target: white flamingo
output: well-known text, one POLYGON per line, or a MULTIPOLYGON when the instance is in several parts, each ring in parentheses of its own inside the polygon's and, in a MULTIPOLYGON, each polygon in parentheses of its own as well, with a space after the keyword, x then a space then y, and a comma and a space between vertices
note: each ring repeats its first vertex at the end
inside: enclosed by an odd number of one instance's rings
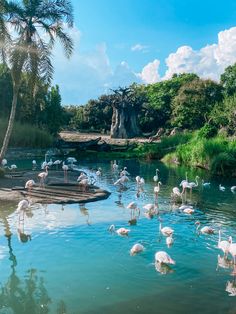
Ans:
POLYGON ((45 185, 45 181, 48 175, 48 166, 45 167, 45 172, 42 172, 38 174, 38 177, 40 181, 40 187, 44 187, 45 185))
POLYGON ((166 238, 166 243, 169 248, 172 244, 173 246, 174 241, 172 233, 171 235, 166 238))
POLYGON ((229 252, 231 255, 233 259, 234 267, 234 271, 233 269, 232 275, 236 275, 236 243, 233 243, 232 238, 230 235, 229 240, 230 245, 229 248, 229 252))
POLYGON ((120 174, 120 176, 127 176, 131 174, 127 171, 127 167, 124 167, 120 174))
POLYGON ((130 255, 134 255, 143 251, 144 251, 144 246, 142 244, 138 243, 134 244, 130 250, 130 255))
POLYGON ((115 160, 112 166, 113 170, 116 171, 117 171, 119 167, 117 163, 116 164, 116 160, 115 160))
POLYGON ((154 182, 158 182, 159 179, 158 175, 159 169, 156 169, 156 173, 153 178, 153 180, 154 182))
POLYGON ((3 167, 7 167, 6 166, 8 162, 7 159, 4 158, 4 160, 3 158, 1 163, 3 167))
POLYGON ((35 184, 35 181, 31 179, 32 180, 28 180, 25 184, 25 187, 30 193, 32 189, 35 184))
POLYGON ((183 209, 183 211, 185 214, 189 214, 189 215, 194 213, 196 211, 191 207, 187 207, 183 209))
POLYGON ((155 261, 161 264, 175 264, 175 262, 169 255, 169 254, 164 251, 159 251, 155 253, 155 261))
POLYGON ((68 176, 68 172, 69 168, 68 165, 64 164, 66 163, 64 162, 63 161, 62 168, 64 172, 64 181, 67 182, 68 176))
POLYGON ((127 228, 122 227, 118 229, 116 229, 114 224, 113 224, 109 227, 109 231, 112 232, 116 232, 118 235, 127 236, 130 231, 130 229, 125 229, 127 228))
POLYGON ((19 202, 17 206, 16 212, 21 212, 19 211, 26 210, 28 207, 29 209, 30 203, 27 199, 26 199, 24 199, 20 201, 19 202))
POLYGON ((212 183, 208 182, 204 182, 204 180, 202 180, 202 186, 205 187, 210 187, 210 184, 212 183))
POLYGON ((158 197, 158 195, 160 191, 160 185, 162 185, 162 184, 159 180, 157 186, 154 187, 154 193, 156 200, 158 197))
POLYGON ((224 256, 227 256, 228 252, 229 252, 230 242, 225 240, 221 240, 221 230, 219 230, 219 235, 218 244, 218 248, 222 250, 224 254, 224 256))
POLYGON ((225 191, 225 187, 220 184, 219 186, 219 190, 223 192, 225 191))
MULTIPOLYGON (((216 230, 209 226, 205 226, 200 229, 200 233, 205 234, 214 234, 215 231, 216 230)), ((194 223, 196 224, 194 225, 198 225, 197 226, 196 230, 198 231, 200 227, 201 223, 198 221, 194 223)))
POLYGON ((137 209, 138 207, 137 203, 133 201, 131 202, 127 205, 127 209, 137 209))
POLYGON ((230 188, 232 193, 235 193, 236 191, 236 186, 233 186, 230 188))
POLYGON ((160 220, 159 231, 165 236, 169 236, 173 234, 174 232, 174 231, 171 227, 165 226, 167 227, 162 227, 161 221, 160 220))

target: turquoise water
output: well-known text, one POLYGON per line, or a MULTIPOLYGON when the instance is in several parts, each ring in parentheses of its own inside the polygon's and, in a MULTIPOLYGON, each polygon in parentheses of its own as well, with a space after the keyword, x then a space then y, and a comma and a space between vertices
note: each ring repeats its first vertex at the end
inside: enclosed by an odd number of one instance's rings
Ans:
POLYGON ((141 162, 133 160, 117 162, 122 167, 126 165, 131 175, 131 181, 127 183, 128 190, 120 192, 113 184, 117 178, 111 167, 111 161, 100 161, 84 160, 79 162, 79 166, 89 172, 98 167, 103 168, 103 174, 96 184, 112 191, 111 196, 106 200, 80 206, 76 204, 62 206, 53 204, 45 206, 35 205, 19 224, 15 204, 0 204, 0 228, 0 313, 70 313, 165 313, 236 313, 236 298, 226 291, 226 284, 236 286, 235 278, 231 274, 233 265, 218 265, 218 254, 223 258, 223 254, 217 247, 218 231, 221 227, 223 239, 227 239, 230 234, 236 240, 236 195, 230 191, 230 185, 236 185, 236 181, 219 178, 210 178, 205 171, 188 170, 189 181, 193 181, 197 174, 206 181, 211 180, 211 189, 204 189, 200 186, 194 190, 192 196, 188 195, 188 202, 192 204, 196 210, 193 215, 186 215, 170 204, 170 194, 173 187, 178 185, 185 176, 185 168, 172 169, 155 162, 141 162), (147 219, 144 214, 143 205, 154 202, 152 176, 154 176, 157 166, 160 170, 160 178, 163 184, 159 193, 158 204, 163 226, 171 226, 174 230, 174 243, 171 248, 167 248, 164 237, 159 235, 159 222, 157 218, 147 219), (157 250, 165 250, 177 263, 159 272, 155 267, 154 256, 157 250), (136 201, 142 210, 136 226, 128 226, 130 211, 125 207, 132 201, 136 201), (216 229, 216 235, 197 235, 195 225, 198 219, 202 225, 210 225, 216 229), (127 227, 131 230, 128 238, 109 233, 108 229, 111 224, 121 227, 127 227), (130 256, 129 249, 137 242, 143 243, 145 251, 138 255, 130 256), (144 177, 146 181, 143 191, 137 199, 136 174, 144 177), (19 239, 20 232, 32 236, 23 243, 19 239), (221 192, 217 186, 221 183, 226 187, 226 192, 221 192))

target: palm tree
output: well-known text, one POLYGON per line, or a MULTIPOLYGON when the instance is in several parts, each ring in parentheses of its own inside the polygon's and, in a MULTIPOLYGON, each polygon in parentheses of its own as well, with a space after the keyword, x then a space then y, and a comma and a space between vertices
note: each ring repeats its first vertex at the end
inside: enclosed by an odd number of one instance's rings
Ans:
POLYGON ((65 28, 69 28, 73 27, 73 13, 71 1, 67 0, 22 0, 20 4, 18 1, 10 1, 0 0, 0 40, 2 44, 2 59, 6 61, 11 71, 13 86, 13 95, 11 111, 7 128, 0 154, 0 161, 5 155, 9 142, 14 122, 19 91, 21 84, 22 72, 28 72, 33 95, 38 81, 43 79, 46 83, 50 83, 53 73, 53 67, 51 62, 52 50, 57 38, 63 46, 66 57, 70 57, 73 50, 73 43, 71 37, 66 33, 65 28), (11 32, 11 38, 7 29, 8 24, 11 32))

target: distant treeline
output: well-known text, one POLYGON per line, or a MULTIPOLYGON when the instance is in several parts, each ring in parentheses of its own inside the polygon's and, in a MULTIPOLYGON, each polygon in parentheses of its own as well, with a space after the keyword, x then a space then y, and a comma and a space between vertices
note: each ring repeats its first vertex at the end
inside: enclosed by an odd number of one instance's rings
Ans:
MULTIPOLYGON (((154 133, 160 128, 167 130, 177 127, 182 129, 195 130, 202 128, 202 135, 208 137, 215 136, 219 129, 227 135, 232 135, 235 133, 236 121, 236 65, 227 67, 221 77, 219 83, 208 79, 206 80, 200 78, 195 74, 184 74, 174 75, 171 79, 148 85, 143 85, 133 84, 128 87, 133 90, 135 97, 133 97, 133 107, 137 107, 138 115, 138 122, 143 133, 154 133)), ((110 129, 113 111, 111 106, 118 94, 112 92, 107 95, 102 95, 97 99, 90 100, 83 106, 70 106, 64 107, 70 117, 70 119, 68 127, 81 130, 92 130, 108 132, 110 129)))

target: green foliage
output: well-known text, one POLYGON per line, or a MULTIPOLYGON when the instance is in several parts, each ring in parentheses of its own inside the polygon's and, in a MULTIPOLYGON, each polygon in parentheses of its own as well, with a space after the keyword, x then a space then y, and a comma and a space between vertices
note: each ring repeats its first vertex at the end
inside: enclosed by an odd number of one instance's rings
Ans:
POLYGON ((145 114, 143 116, 146 118, 141 120, 141 124, 142 130, 146 132, 156 130, 160 127, 164 126, 169 122, 171 115, 171 104, 175 96, 177 96, 178 92, 182 85, 192 81, 198 79, 198 76, 194 74, 182 74, 178 75, 174 75, 171 79, 146 86, 147 101, 144 105, 144 110, 145 114))
POLYGON ((151 159, 160 159, 168 153, 175 151, 179 145, 186 143, 191 140, 193 134, 189 133, 184 133, 186 134, 177 134, 173 136, 165 137, 163 137, 160 143, 150 143, 138 144, 136 148, 133 150, 140 156, 145 157, 151 159))
POLYGON ((210 80, 205 80, 197 79, 183 85, 180 89, 178 95, 174 99, 172 105, 172 125, 177 126, 182 128, 193 129, 197 129, 202 126, 207 119, 215 103, 222 100, 222 89, 220 85, 210 80))
POLYGON ((176 151, 176 156, 179 162, 191 166, 198 166, 203 167, 210 170, 212 173, 225 175, 231 172, 236 169, 236 140, 230 141, 224 138, 218 136, 214 138, 208 139, 202 138, 201 140, 198 136, 194 136, 189 143, 179 146, 176 151))
MULTIPOLYGON (((53 138, 49 133, 34 126, 29 124, 22 124, 18 122, 15 122, 10 142, 10 146, 13 147, 22 147, 43 148, 52 146, 53 142, 53 138)), ((7 124, 7 120, 0 119, 0 145, 2 144, 4 132, 6 128, 7 124)))
POLYGON ((224 98, 222 102, 220 102, 216 103, 211 112, 209 118, 211 124, 218 128, 220 128, 225 127, 229 135, 233 135, 235 133, 236 127, 236 95, 235 95, 228 97, 224 98))
POLYGON ((209 138, 214 137, 217 133, 217 127, 208 123, 207 123, 199 130, 198 135, 199 138, 209 138))
POLYGON ((236 64, 227 67, 222 75, 221 74, 220 81, 224 89, 224 92, 226 96, 231 96, 236 93, 236 64))

